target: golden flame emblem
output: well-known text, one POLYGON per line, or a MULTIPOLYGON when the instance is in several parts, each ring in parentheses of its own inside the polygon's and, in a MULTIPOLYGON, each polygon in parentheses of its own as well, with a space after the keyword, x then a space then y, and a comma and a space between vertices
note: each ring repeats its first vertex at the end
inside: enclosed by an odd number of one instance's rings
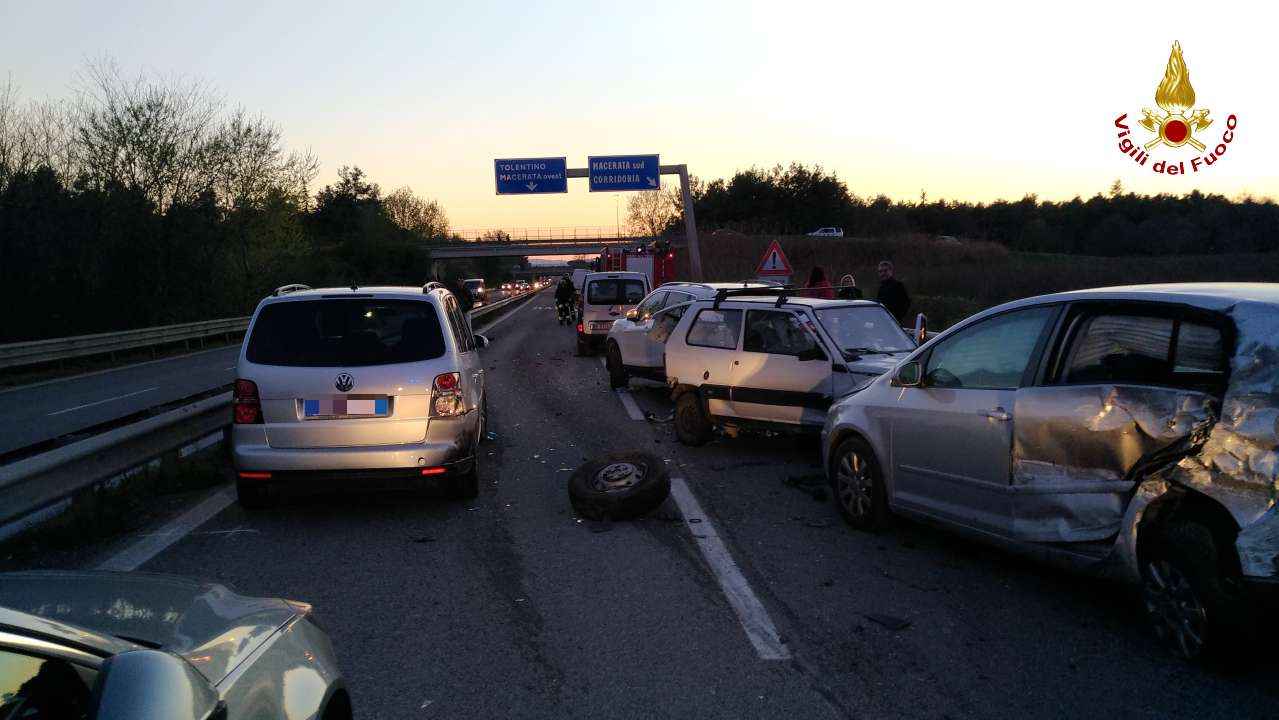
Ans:
POLYGON ((1143 108, 1144 117, 1140 122, 1143 127, 1158 135, 1144 146, 1148 150, 1161 143, 1174 147, 1189 144, 1203 153, 1205 146, 1192 136, 1194 131, 1207 129, 1213 122, 1208 117, 1209 111, 1205 109, 1192 110, 1196 96, 1179 42, 1174 41, 1163 78, 1156 89, 1155 100, 1162 113, 1143 108))

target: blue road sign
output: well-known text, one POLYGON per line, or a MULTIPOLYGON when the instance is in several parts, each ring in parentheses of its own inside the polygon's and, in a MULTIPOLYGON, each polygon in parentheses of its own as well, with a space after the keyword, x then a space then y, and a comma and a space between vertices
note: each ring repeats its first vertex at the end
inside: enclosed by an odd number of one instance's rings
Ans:
POLYGON ((590 191, 619 191, 656 190, 660 188, 660 170, 659 155, 592 156, 588 158, 590 191))
POLYGON ((496 191, 498 195, 517 194, 567 193, 566 157, 553 158, 495 159, 495 171, 496 191))

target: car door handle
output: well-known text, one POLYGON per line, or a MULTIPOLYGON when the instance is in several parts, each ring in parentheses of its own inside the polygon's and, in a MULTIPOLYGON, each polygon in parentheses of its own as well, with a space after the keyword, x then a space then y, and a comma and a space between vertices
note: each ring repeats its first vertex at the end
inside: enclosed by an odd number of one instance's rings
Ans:
POLYGON ((1001 408, 995 408, 990 410, 980 411, 979 414, 992 419, 1000 421, 1008 421, 1012 419, 1012 414, 1001 408))

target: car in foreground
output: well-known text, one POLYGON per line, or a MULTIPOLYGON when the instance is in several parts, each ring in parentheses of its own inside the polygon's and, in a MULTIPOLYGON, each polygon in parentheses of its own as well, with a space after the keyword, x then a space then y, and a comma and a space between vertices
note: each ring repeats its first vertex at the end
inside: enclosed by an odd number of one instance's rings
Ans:
POLYGON ((314 288, 287 286, 258 303, 241 348, 234 390, 231 445, 240 502, 251 508, 268 501, 273 485, 318 480, 358 483, 370 481, 436 482, 446 484, 457 497, 470 498, 478 495, 477 449, 487 426, 486 375, 477 351, 488 343, 485 337, 474 333, 456 298, 437 282, 424 287, 314 288))
POLYGON ((580 299, 576 346, 578 355, 590 355, 602 348, 615 320, 623 316, 637 305, 650 291, 648 275, 638 272, 620 271, 587 273, 583 279, 583 288, 580 299))
POLYGON ((832 402, 886 372, 917 346, 880 304, 863 300, 831 300, 791 296, 794 291, 786 288, 718 289, 713 300, 698 300, 683 306, 682 315, 665 340, 665 375, 676 402, 674 421, 677 438, 683 443, 696 446, 707 442, 716 426, 731 432, 745 428, 793 432, 819 432, 832 402))
POLYGON ((350 698, 327 635, 316 623, 309 605, 295 601, 241 596, 220 585, 157 574, 60 571, 0 573, 0 717, 4 720, 231 720, 254 718, 349 720, 352 716, 350 698))
POLYGON ((738 283, 714 283, 668 282, 655 289, 622 317, 613 322, 605 342, 605 352, 611 387, 615 389, 626 386, 630 376, 659 381, 665 381, 664 351, 666 339, 684 311, 681 304, 700 299, 712 299, 718 290, 772 287, 767 283, 749 281, 738 283))
POLYGON ((923 345, 890 373, 833 405, 823 429, 823 461, 838 509, 857 528, 881 528, 890 511, 932 523, 1031 556, 1140 585, 1148 617, 1157 634, 1183 657, 1228 656, 1249 645, 1258 626, 1257 601, 1279 587, 1279 520, 1274 499, 1279 470, 1279 284, 1172 284, 1107 288, 1048 295, 1005 304, 970 317, 923 345))

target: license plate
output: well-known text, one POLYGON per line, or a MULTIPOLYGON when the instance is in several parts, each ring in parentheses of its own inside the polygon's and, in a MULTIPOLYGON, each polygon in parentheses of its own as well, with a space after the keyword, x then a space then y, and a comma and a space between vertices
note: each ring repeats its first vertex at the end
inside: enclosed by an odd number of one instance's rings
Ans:
POLYGON ((389 402, 387 397, 354 398, 345 396, 330 396, 319 398, 303 400, 303 414, 305 418, 328 417, 368 417, 387 416, 389 407, 389 402))
POLYGON ((608 332, 611 328, 613 324, 611 321, 596 321, 591 323, 591 327, 594 332, 608 332))

